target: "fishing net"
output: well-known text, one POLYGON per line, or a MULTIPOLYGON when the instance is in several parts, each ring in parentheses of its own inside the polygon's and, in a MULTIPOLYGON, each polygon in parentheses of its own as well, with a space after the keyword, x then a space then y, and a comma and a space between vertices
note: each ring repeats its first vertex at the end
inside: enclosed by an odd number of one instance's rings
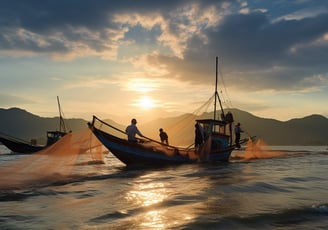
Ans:
MULTIPOLYGON (((149 149, 153 153, 164 154, 168 156, 180 155, 185 156, 192 160, 196 160, 202 158, 206 159, 211 150, 211 138, 201 146, 201 151, 195 148, 195 125, 197 119, 213 119, 213 113, 206 113, 217 95, 213 94, 208 100, 192 113, 182 115, 173 119, 166 119, 164 128, 160 122, 153 122, 149 125, 147 133, 141 132, 146 136, 139 138, 139 142, 145 149, 149 149), (169 135, 169 145, 165 145, 159 141, 159 129, 162 127, 169 135), (153 128, 157 126, 159 128, 153 128)), ((95 117, 94 117, 92 125, 97 129, 116 137, 126 140, 127 138, 125 131, 126 126, 122 126, 111 120, 101 120, 95 117)))
POLYGON ((62 179, 70 178, 74 172, 74 166, 83 164, 100 163, 104 163, 104 153, 102 145, 89 129, 85 129, 80 131, 68 133, 57 142, 49 147, 31 155, 27 155, 17 160, 12 161, 6 164, 1 165, 0 172, 1 177, 0 182, 0 190, 13 189, 17 189, 29 187, 41 186, 45 184, 49 184, 62 179))
POLYGON ((192 160, 199 159, 200 155, 199 154, 195 152, 194 148, 180 148, 169 146, 151 141, 149 141, 144 143, 143 142, 143 146, 151 150, 152 152, 156 153, 163 153, 169 156, 179 155, 187 157, 192 160))
MULTIPOLYGON (((200 155, 196 153, 194 148, 190 147, 192 146, 186 147, 179 147, 162 143, 154 138, 147 137, 143 137, 141 138, 137 138, 139 143, 139 145, 153 153, 164 154, 168 156, 172 156, 176 155, 187 156, 191 159, 198 159, 200 155)), ((93 126, 98 129, 114 136, 122 139, 127 140, 127 136, 124 130, 126 128, 122 127, 118 127, 113 121, 103 121, 97 118, 94 118, 93 122, 93 126)), ((182 126, 187 125, 184 121, 182 125, 182 126)))
POLYGON ((245 152, 240 156, 242 159, 247 160, 258 159, 271 158, 284 156, 287 154, 284 152, 278 151, 274 151, 261 139, 260 139, 256 142, 254 142, 250 139, 247 143, 245 152))

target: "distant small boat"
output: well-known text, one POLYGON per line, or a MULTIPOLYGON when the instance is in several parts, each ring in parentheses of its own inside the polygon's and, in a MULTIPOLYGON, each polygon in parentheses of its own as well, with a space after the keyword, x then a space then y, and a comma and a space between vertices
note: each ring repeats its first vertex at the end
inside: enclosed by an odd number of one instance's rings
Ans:
POLYGON ((16 153, 20 153, 29 154, 37 152, 53 144, 66 134, 67 134, 65 125, 59 101, 59 98, 57 97, 58 106, 59 108, 60 120, 59 131, 47 131, 47 141, 46 145, 38 145, 36 144, 36 140, 31 140, 31 142, 30 142, 17 138, 11 136, 6 134, 0 133, 0 142, 13 152, 16 153))
MULTIPOLYGON (((132 165, 167 165, 189 163, 207 162, 228 161, 232 151, 236 148, 236 144, 232 144, 232 129, 231 127, 233 120, 231 113, 225 115, 221 103, 217 89, 217 70, 216 73, 215 101, 214 106, 214 119, 200 119, 195 121, 199 125, 200 125, 204 135, 204 142, 197 148, 193 147, 187 148, 183 148, 164 144, 155 140, 145 137, 137 142, 130 142, 124 138, 125 132, 117 128, 94 116, 92 122, 88 123, 89 127, 102 144, 118 159, 125 164, 129 166, 132 165), (216 103, 218 97, 222 113, 221 120, 216 120, 216 103)), ((249 138, 240 140, 240 144, 247 142, 249 138)), ((217 57, 216 62, 218 69, 218 59, 217 57)))
POLYGON ((0 142, 13 152, 16 153, 34 153, 39 151, 49 146, 57 141, 63 136, 67 133, 66 132, 54 131, 48 131, 47 134, 47 144, 45 145, 36 145, 34 141, 28 142, 24 140, 20 139, 4 134, 0 134, 0 142))

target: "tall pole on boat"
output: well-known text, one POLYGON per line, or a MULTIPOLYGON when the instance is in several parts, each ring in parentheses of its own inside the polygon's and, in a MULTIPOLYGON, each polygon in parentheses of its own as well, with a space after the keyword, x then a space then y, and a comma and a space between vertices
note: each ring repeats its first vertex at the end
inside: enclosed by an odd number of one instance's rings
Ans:
POLYGON ((218 74, 218 57, 216 57, 216 74, 215 89, 215 93, 214 97, 215 95, 214 106, 214 121, 216 118, 216 111, 217 95, 217 90, 218 74))
POLYGON ((63 132, 66 132, 66 129, 64 121, 62 115, 61 107, 60 105, 59 98, 57 95, 57 99, 59 112, 60 118, 59 116, 60 120, 60 127, 59 125, 60 129, 59 131, 62 131, 62 127, 63 128, 63 132))
POLYGON ((217 98, 219 101, 220 107, 223 119, 225 117, 224 112, 220 98, 217 90, 218 80, 218 67, 219 69, 218 62, 218 55, 216 58, 216 75, 215 90, 215 94, 214 109, 214 121, 216 118, 216 110, 217 98))

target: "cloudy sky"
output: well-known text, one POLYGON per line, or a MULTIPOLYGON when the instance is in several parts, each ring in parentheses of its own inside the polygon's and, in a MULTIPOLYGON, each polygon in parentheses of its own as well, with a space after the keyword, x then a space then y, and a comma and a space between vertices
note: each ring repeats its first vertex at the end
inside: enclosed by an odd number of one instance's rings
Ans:
POLYGON ((124 0, 119 1, 89 0, 0 0, 0 108, 19 107, 40 116, 50 117, 58 115, 56 96, 60 97, 62 107, 66 118, 81 117, 90 120, 93 114, 106 118, 113 118, 121 123, 126 118, 136 117, 140 120, 145 120, 150 116, 169 116, 179 112, 193 112, 211 97, 214 92, 215 78, 215 57, 219 56, 219 85, 221 98, 225 107, 245 110, 257 116, 285 120, 297 117, 303 117, 314 113, 328 116, 328 6, 328 0, 277 0, 273 1, 261 0, 205 0, 201 1, 183 0, 168 1, 124 0))

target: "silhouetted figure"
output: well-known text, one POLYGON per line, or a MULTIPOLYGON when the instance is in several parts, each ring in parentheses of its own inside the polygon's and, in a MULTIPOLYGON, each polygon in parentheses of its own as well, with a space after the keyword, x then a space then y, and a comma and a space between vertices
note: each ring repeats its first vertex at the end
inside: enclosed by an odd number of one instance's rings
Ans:
POLYGON ((168 136, 166 132, 165 133, 161 127, 159 130, 160 134, 159 134, 161 142, 167 144, 168 145, 169 144, 168 141, 168 136))
POLYGON ((197 122, 195 125, 195 146, 196 152, 203 143, 204 141, 204 131, 200 124, 197 122))
POLYGON ((128 141, 133 142, 137 142, 136 135, 137 133, 140 137, 144 137, 143 136, 139 130, 138 129, 136 125, 137 123, 136 119, 133 118, 131 121, 131 124, 128 126, 127 127, 125 131, 128 137, 128 141))
POLYGON ((235 140, 236 148, 239 149, 241 148, 240 144, 241 132, 243 132, 243 131, 240 126, 240 123, 237 123, 235 127, 235 140))

